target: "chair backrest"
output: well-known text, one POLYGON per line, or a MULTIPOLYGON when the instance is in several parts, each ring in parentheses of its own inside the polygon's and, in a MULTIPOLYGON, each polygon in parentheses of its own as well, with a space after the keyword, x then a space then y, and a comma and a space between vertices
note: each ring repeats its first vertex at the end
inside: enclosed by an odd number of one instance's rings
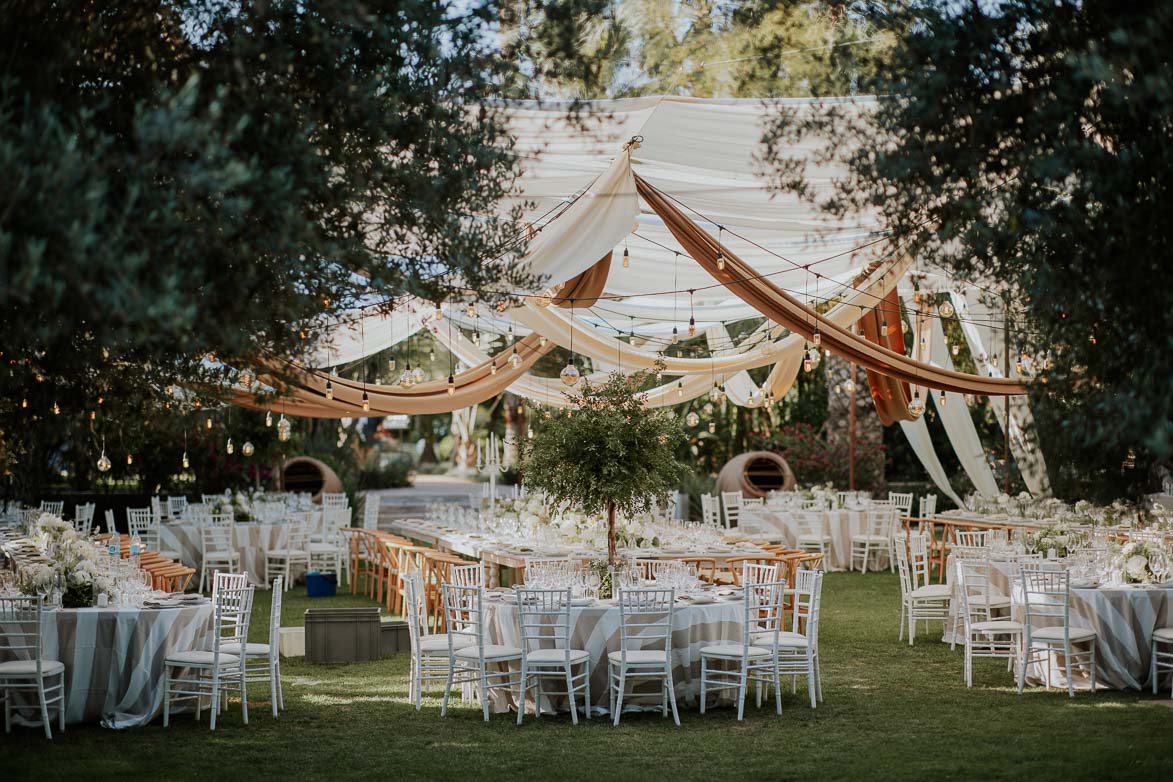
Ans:
POLYGON ((916 587, 913 581, 912 572, 908 547, 903 545, 903 541, 899 541, 895 547, 895 555, 902 598, 906 598, 916 587))
POLYGON ((725 528, 736 526, 739 520, 743 496, 740 491, 728 492, 723 491, 720 495, 725 517, 725 528))
POLYGON ((806 625, 805 634, 811 649, 817 651, 819 623, 821 607, 821 589, 824 575, 822 571, 814 570, 800 570, 795 573, 793 592, 793 632, 801 632, 802 622, 806 625))
POLYGON ((617 593, 620 612, 620 650, 624 665, 631 644, 638 644, 645 649, 651 644, 661 645, 666 653, 670 653, 675 590, 658 588, 620 588, 617 593))
POLYGON ((200 528, 201 549, 205 557, 210 553, 227 553, 233 550, 231 531, 228 527, 222 526, 207 525, 200 528))
POLYGON ((426 606, 424 600, 424 587, 422 575, 418 569, 412 569, 403 576, 404 590, 404 618, 408 626, 411 649, 413 655, 418 655, 420 651, 420 638, 427 626, 426 606))
POLYGON ((483 587, 485 571, 484 567, 480 562, 467 565, 452 565, 449 569, 449 583, 462 586, 470 586, 483 587))
POLYGON ((778 634, 786 629, 783 627, 785 611, 786 581, 782 580, 753 582, 746 580, 743 590, 745 613, 743 624, 743 649, 748 650, 753 636, 763 632, 773 633, 772 643, 764 644, 759 640, 758 645, 766 645, 776 649, 778 641, 778 634))
POLYGON ((8 649, 16 659, 36 660, 36 675, 41 676, 42 662, 41 614, 43 599, 42 595, 30 597, 0 597, 0 648, 8 649))
POLYGON ((340 492, 338 493, 322 493, 322 503, 323 507, 349 507, 349 500, 345 493, 340 492))
POLYGON ((164 516, 162 500, 157 496, 152 496, 150 499, 150 505, 155 523, 161 523, 164 516))
POLYGON ((170 517, 175 518, 182 516, 187 508, 188 504, 186 496, 167 497, 168 510, 170 517))
POLYGON ((741 582, 746 588, 757 584, 772 583, 780 580, 785 584, 785 579, 780 577, 783 571, 784 563, 780 562, 763 564, 746 561, 742 563, 741 582))
POLYGON ((484 631, 483 598, 483 588, 476 586, 462 586, 451 584, 441 584, 450 648, 455 634, 468 635, 477 639, 479 655, 483 656, 485 642, 484 631))
POLYGON ((213 599, 222 589, 242 589, 249 586, 249 575, 246 573, 230 573, 222 571, 216 571, 213 575, 213 589, 212 593, 213 599))
POLYGON ((149 535, 153 526, 153 511, 149 508, 127 508, 128 531, 132 536, 138 534, 141 538, 145 535, 149 535))
POLYGON ((363 527, 367 529, 377 529, 381 506, 381 496, 368 493, 364 500, 364 506, 363 527))
POLYGON ((247 644, 249 624, 254 593, 254 587, 223 587, 213 599, 215 620, 214 650, 214 661, 218 664, 221 647, 226 644, 238 644, 242 646, 247 644))
POLYGON ((721 526, 721 509, 720 500, 717 496, 708 494, 701 494, 702 512, 702 519, 705 524, 715 526, 721 526))
POLYGON ((799 507, 800 511, 823 511, 827 510, 827 504, 824 500, 818 499, 813 499, 809 500, 804 500, 800 502, 799 507))
POLYGON ((824 514, 819 512, 805 511, 800 511, 794 515, 795 520, 799 533, 799 537, 806 537, 821 538, 825 536, 825 526, 826 518, 824 514))
POLYGON ((895 514, 893 508, 882 506, 874 507, 868 508, 866 521, 869 535, 887 537, 893 535, 893 523, 895 519, 895 514))
POLYGON ((212 526, 225 527, 231 527, 236 523, 232 513, 203 513, 199 514, 205 523, 212 526))
POLYGON ((82 535, 88 535, 93 527, 93 519, 97 505, 93 502, 76 505, 73 523, 75 531, 82 535))
MULTIPOLYGON (((908 557, 912 579, 912 588, 917 588, 928 585, 932 566, 930 541, 927 535, 913 534, 908 537, 908 557)), ((898 545, 898 549, 903 548, 902 544, 898 545)))
POLYGON ((275 657, 280 643, 280 632, 282 624, 282 601, 284 589, 284 576, 277 576, 272 584, 269 636, 270 657, 275 657))
POLYGON ((63 515, 65 501, 40 501, 40 511, 43 513, 48 513, 60 517, 63 515))
POLYGON ((113 509, 107 509, 104 514, 108 533, 113 533, 115 530, 115 521, 113 509))
POLYGON ((838 491, 836 494, 836 503, 839 508, 843 508, 854 502, 855 496, 855 492, 849 491, 838 491))
POLYGON ((966 547, 984 547, 988 545, 991 530, 985 529, 965 529, 957 528, 954 533, 957 546, 966 547))
POLYGON ((898 508, 903 516, 910 516, 913 502, 913 493, 889 492, 888 499, 891 504, 898 508))
POLYGON ((962 597, 963 618, 967 627, 974 622, 990 621, 993 615, 989 602, 989 597, 993 591, 990 581, 991 568, 988 558, 983 556, 970 558, 964 557, 955 558, 958 589, 962 597))
POLYGON ((937 500, 938 498, 936 494, 928 494, 919 498, 919 517, 925 519, 931 518, 935 517, 936 513, 937 500))
POLYGON ((225 496, 216 494, 201 494, 201 502, 208 507, 214 507, 225 500, 225 496))
POLYGON ((304 551, 309 547, 311 536, 311 532, 309 526, 303 522, 293 522, 288 527, 288 541, 284 547, 290 549, 298 551, 304 551))
MULTIPOLYGON (((1065 635, 1069 632, 1070 618, 1070 572, 1066 569, 1041 569, 1050 563, 1039 562, 1039 569, 1024 566, 1020 572, 1020 580, 1025 611, 1025 625, 1029 633, 1032 624, 1037 626, 1039 619, 1058 619, 1062 621, 1065 635)), ((1046 625, 1053 625, 1053 622, 1047 622, 1046 625)))
POLYGON ((571 589, 533 589, 516 585, 515 592, 517 598, 519 622, 521 630, 523 655, 527 656, 532 651, 551 648, 565 650, 567 663, 570 655, 570 634, 573 626, 571 620, 571 589))

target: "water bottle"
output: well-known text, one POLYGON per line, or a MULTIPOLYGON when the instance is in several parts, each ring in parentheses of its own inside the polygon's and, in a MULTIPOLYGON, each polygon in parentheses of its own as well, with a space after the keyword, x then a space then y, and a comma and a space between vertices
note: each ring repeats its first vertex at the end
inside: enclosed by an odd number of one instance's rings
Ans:
POLYGON ((141 539, 136 532, 131 539, 130 548, 130 557, 132 565, 137 569, 140 564, 140 557, 143 548, 141 539))
POLYGON ((120 559, 120 538, 117 530, 113 530, 108 540, 108 546, 107 551, 109 556, 114 559, 120 559))

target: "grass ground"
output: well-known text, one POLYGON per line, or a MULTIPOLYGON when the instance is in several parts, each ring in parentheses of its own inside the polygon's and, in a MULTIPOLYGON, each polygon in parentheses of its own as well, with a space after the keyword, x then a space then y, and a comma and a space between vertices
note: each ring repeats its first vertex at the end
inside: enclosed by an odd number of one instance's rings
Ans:
MULTIPOLYGON (((914 648, 897 642, 898 581, 890 575, 830 574, 826 579, 822 628, 825 703, 812 712, 800 695, 784 694, 784 714, 750 708, 740 724, 731 709, 681 712, 682 728, 653 714, 625 715, 619 729, 599 719, 573 727, 567 717, 529 718, 520 729, 504 714, 482 723, 479 708, 460 704, 442 720, 434 698, 417 714, 407 701, 407 655, 362 665, 316 666, 290 660, 284 664, 286 711, 274 719, 258 684, 249 725, 241 726, 238 706, 232 706, 215 734, 186 714, 176 717, 167 731, 158 724, 121 733, 77 725, 47 743, 35 729, 21 729, 0 739, 0 780, 103 779, 358 779, 498 779, 621 780, 652 776, 676 780, 889 779, 1173 779, 1173 711, 1169 701, 1133 692, 1081 693, 1072 701, 1063 693, 1034 689, 1018 697, 1003 663, 978 661, 972 691, 963 686, 961 653, 922 635, 914 648)), ((309 603, 302 590, 289 592, 283 613, 286 624, 297 624, 309 603)), ((259 641, 267 625, 268 599, 261 593, 253 623, 259 641)), ((330 605, 362 605, 365 601, 345 595, 330 605)))

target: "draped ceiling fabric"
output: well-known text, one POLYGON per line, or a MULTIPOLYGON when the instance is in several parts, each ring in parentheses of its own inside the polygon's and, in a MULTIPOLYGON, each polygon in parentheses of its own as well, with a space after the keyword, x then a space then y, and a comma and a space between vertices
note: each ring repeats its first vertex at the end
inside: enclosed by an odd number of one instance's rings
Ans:
MULTIPOLYGON (((895 289, 892 289, 876 306, 865 313, 859 323, 867 340, 890 350, 904 354, 905 348, 902 317, 895 289)), ((908 383, 869 368, 866 373, 870 391, 877 413, 883 425, 888 426, 897 421, 910 421, 915 419, 907 407, 912 397, 908 383)))

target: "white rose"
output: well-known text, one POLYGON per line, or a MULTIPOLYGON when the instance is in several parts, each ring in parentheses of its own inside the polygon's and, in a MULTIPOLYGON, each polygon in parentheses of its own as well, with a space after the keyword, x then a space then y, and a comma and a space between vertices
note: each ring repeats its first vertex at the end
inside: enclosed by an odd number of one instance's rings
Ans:
POLYGON ((1146 557, 1138 554, 1128 558, 1125 564, 1125 569, 1129 576, 1136 579, 1140 579, 1145 577, 1148 566, 1148 561, 1146 557))

